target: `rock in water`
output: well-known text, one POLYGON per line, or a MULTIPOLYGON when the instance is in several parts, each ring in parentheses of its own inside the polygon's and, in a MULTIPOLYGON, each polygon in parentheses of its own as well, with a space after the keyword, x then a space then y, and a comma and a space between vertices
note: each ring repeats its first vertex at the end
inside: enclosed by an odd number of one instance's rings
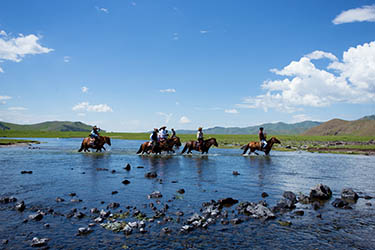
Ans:
POLYGON ((125 185, 131 184, 130 183, 130 181, 128 180, 124 180, 121 182, 125 185))
POLYGON ((233 171, 232 174, 236 176, 240 175, 241 174, 237 171, 233 171))
POLYGON ((32 240, 31 246, 34 247, 39 247, 46 246, 48 241, 50 240, 48 238, 44 238, 40 239, 36 237, 35 236, 32 240))
POLYGON ((182 194, 186 193, 185 192, 185 190, 184 189, 180 189, 176 191, 179 193, 182 194))
POLYGON ((357 193, 352 190, 354 189, 348 188, 344 189, 343 189, 341 193, 341 198, 344 200, 351 202, 355 202, 357 201, 359 197, 357 193))
POLYGON ((29 215, 29 219, 37 221, 39 221, 43 219, 43 215, 40 213, 35 214, 29 215))
POLYGON ((86 227, 82 227, 78 229, 78 235, 86 235, 94 231, 89 227, 85 228, 86 227))
POLYGON ((128 171, 132 170, 131 169, 131 165, 128 163, 124 169, 128 171))
POLYGON ((331 203, 334 207, 338 208, 342 208, 348 205, 348 202, 345 201, 339 198, 337 198, 331 203))
POLYGON ((148 195, 148 199, 155 198, 161 198, 162 196, 162 195, 159 191, 156 191, 152 192, 152 193, 148 195))
POLYGON ((265 198, 269 196, 266 192, 263 192, 261 195, 262 198, 265 198))
POLYGON ((156 178, 157 177, 157 173, 155 172, 149 172, 145 174, 145 177, 148 178, 156 178))
POLYGON ((294 204, 297 203, 296 195, 294 193, 290 191, 286 191, 283 193, 283 197, 289 200, 294 204))
POLYGON ((326 200, 330 199, 332 195, 332 193, 331 189, 327 186, 322 184, 319 184, 312 189, 311 188, 310 195, 310 199, 313 199, 326 200))
POLYGON ((233 205, 239 202, 237 201, 239 200, 235 200, 235 199, 228 197, 230 198, 227 198, 221 199, 217 202, 222 206, 228 207, 233 205))
POLYGON ((24 201, 20 201, 22 202, 17 203, 15 207, 17 211, 22 212, 23 212, 26 207, 24 201))

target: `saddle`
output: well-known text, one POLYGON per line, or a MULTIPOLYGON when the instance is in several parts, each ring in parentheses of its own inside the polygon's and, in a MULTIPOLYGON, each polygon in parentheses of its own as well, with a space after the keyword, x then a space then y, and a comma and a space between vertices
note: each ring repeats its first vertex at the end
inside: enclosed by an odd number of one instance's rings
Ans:
POLYGON ((90 138, 89 141, 90 145, 94 146, 95 144, 95 138, 90 138))

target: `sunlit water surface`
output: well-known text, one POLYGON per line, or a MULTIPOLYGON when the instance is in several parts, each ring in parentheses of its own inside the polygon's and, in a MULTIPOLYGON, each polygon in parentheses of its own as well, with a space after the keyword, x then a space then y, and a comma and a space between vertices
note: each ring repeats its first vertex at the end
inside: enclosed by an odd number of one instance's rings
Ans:
MULTIPOLYGON (((270 206, 274 206, 285 191, 308 194, 311 188, 319 183, 327 184, 332 190, 334 198, 339 197, 343 188, 350 187, 360 193, 375 197, 375 157, 354 155, 317 154, 302 152, 280 152, 272 151, 269 157, 263 155, 244 157, 239 149, 226 149, 212 148, 207 156, 202 156, 196 152, 191 156, 174 155, 150 156, 139 156, 135 154, 141 141, 114 140, 105 153, 77 153, 81 139, 41 139, 40 149, 30 149, 26 147, 0 148, 0 197, 13 196, 25 201, 27 207, 23 214, 14 210, 14 204, 0 204, 0 240, 8 239, 9 243, 0 246, 6 249, 28 248, 33 237, 46 237, 50 239, 48 246, 52 248, 84 249, 93 248, 119 248, 124 247, 144 249, 149 248, 235 248, 269 249, 273 248, 314 249, 368 249, 375 248, 375 221, 374 200, 359 199, 352 210, 337 209, 330 204, 333 199, 316 211, 309 205, 297 205, 305 212, 305 216, 294 216, 292 212, 281 215, 277 219, 263 222, 253 219, 238 225, 223 225, 219 222, 206 229, 198 229, 185 235, 178 232, 183 223, 170 222, 163 224, 147 223, 147 234, 134 233, 128 237, 121 233, 114 233, 99 226, 94 227, 94 232, 86 236, 75 236, 79 227, 88 225, 93 220, 89 216, 82 219, 73 218, 69 219, 63 216, 46 215, 42 221, 22 223, 34 210, 50 208, 66 215, 71 209, 76 208, 88 215, 91 208, 105 209, 110 202, 118 202, 122 206, 113 212, 129 206, 134 206, 152 217, 152 210, 143 206, 156 201, 147 199, 148 194, 157 190, 164 194, 161 203, 170 205, 167 215, 175 217, 175 211, 183 211, 185 220, 201 208, 203 202, 229 197, 243 201, 257 202, 262 200, 261 193, 266 192, 270 195, 265 199, 270 206), (156 171, 159 176, 155 179, 148 179, 143 176, 149 171, 156 171), (173 229, 173 233, 169 235, 162 234, 160 229, 167 226, 173 229), (80 203, 70 202, 72 192, 77 194, 77 199, 83 199, 80 203), (180 188, 186 189, 184 194, 170 202, 180 188), (279 225, 278 220, 291 221, 292 225, 287 227, 279 225), (128 162, 133 167, 129 172, 123 169, 128 162), (63 197, 65 202, 57 203, 55 197, 63 197), (21 174, 21 170, 31 170, 33 174, 21 174), (124 179, 129 179, 130 185, 121 184, 124 179), (233 176, 232 171, 238 171, 241 175, 233 176), (44 223, 50 223, 50 228, 44 227, 44 223), (109 171, 97 171, 104 168, 109 171), (113 196, 112 191, 119 191, 113 196)), ((234 205, 229 211, 236 210, 234 205)))

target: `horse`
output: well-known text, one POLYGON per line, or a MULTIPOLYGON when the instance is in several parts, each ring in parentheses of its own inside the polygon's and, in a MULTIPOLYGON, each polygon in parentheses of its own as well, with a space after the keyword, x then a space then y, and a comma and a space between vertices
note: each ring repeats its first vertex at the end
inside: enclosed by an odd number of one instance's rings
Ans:
POLYGON ((261 146, 261 144, 262 143, 253 141, 241 147, 241 149, 244 149, 243 154, 246 154, 247 150, 250 149, 249 155, 254 152, 254 153, 258 155, 258 153, 254 150, 262 151, 266 154, 264 155, 269 155, 270 152, 272 148, 273 144, 278 143, 278 144, 282 143, 275 137, 272 137, 271 139, 267 141, 267 143, 266 147, 262 149, 261 146))
MULTIPOLYGON (((161 154, 162 151, 167 151, 167 152, 168 154, 171 150, 174 154, 175 152, 173 148, 174 146, 179 147, 181 146, 181 142, 179 137, 171 137, 173 138, 168 138, 168 139, 159 143, 158 145, 152 153, 161 154)), ((142 154, 147 153, 147 154, 151 153, 152 150, 152 146, 150 142, 148 141, 143 143, 142 143, 138 151, 137 150, 137 154, 142 154)))
POLYGON ((90 152, 89 148, 96 149, 96 152, 102 151, 103 148, 105 151, 104 144, 109 144, 107 145, 111 146, 111 142, 110 137, 104 136, 99 136, 98 142, 94 145, 92 140, 90 137, 84 138, 82 142, 81 147, 78 151, 78 152, 82 152, 80 151, 84 150, 84 152, 90 152))
POLYGON ((181 153, 182 155, 188 149, 187 154, 192 154, 192 152, 190 151, 194 150, 204 153, 208 154, 208 152, 209 148, 213 145, 217 147, 218 147, 218 144, 215 138, 211 138, 203 141, 203 145, 202 146, 201 144, 199 149, 198 146, 197 141, 188 141, 185 145, 181 153))

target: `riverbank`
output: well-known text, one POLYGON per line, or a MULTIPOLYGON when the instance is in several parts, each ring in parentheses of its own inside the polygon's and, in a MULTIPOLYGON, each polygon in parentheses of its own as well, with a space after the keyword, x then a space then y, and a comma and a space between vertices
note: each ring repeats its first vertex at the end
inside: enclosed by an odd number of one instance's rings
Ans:
MULTIPOLYGON (((315 136, 293 135, 269 135, 266 137, 270 138, 273 136, 277 137, 281 142, 281 144, 276 144, 273 149, 279 151, 296 151, 300 150, 314 152, 324 152, 346 154, 354 154, 375 155, 375 137, 371 136, 315 136)), ((0 137, 19 138, 82 138, 88 136, 88 132, 71 132, 19 131, 0 131, 0 137)), ((215 137, 217 139, 220 148, 239 148, 243 145, 251 141, 258 141, 258 135, 229 135, 207 134, 206 133, 205 138, 215 137)), ((113 139, 132 140, 149 140, 149 133, 102 133, 102 135, 108 136, 113 139)), ((182 143, 192 140, 195 140, 195 135, 191 134, 178 134, 182 143)))
POLYGON ((23 146, 30 146, 30 144, 40 144, 40 142, 38 141, 32 140, 28 140, 10 139, 0 139, 0 148, 5 147, 23 146))

